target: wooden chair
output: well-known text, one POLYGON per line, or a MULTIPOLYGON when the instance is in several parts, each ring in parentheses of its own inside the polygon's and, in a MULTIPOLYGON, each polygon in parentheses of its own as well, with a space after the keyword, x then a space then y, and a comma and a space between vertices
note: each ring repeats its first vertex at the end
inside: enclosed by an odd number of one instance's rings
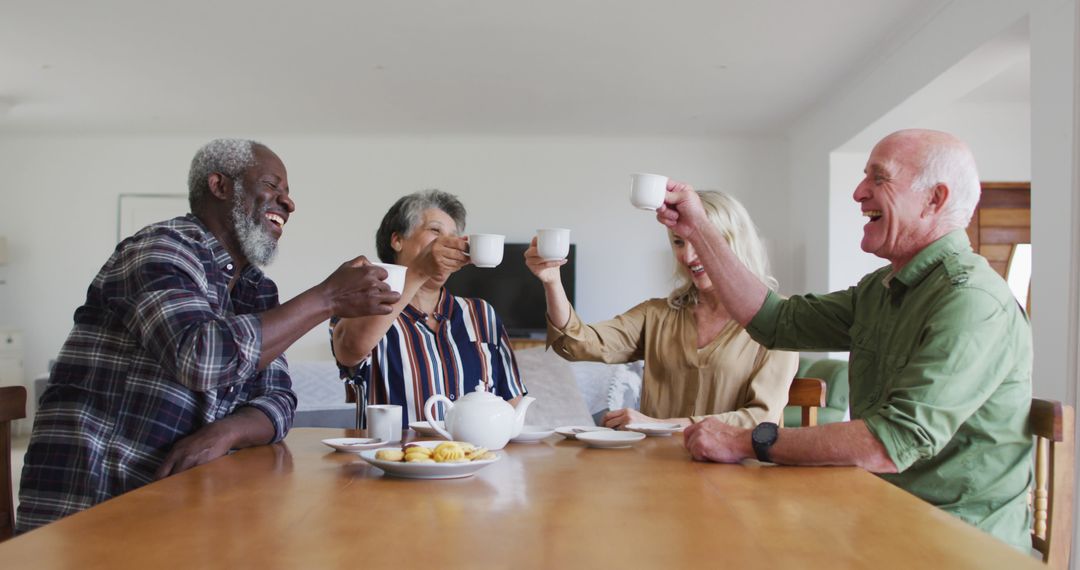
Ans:
POLYGON ((819 408, 826 406, 826 382, 822 379, 797 377, 793 379, 789 391, 788 406, 796 406, 801 408, 801 427, 817 426, 817 413, 819 408))
POLYGON ((1073 528, 1072 513, 1074 490, 1074 409, 1057 401, 1037 399, 1032 399, 1030 424, 1036 443, 1034 505, 1034 527, 1032 531, 1032 546, 1042 554, 1044 562, 1052 569, 1068 569, 1073 528))
POLYGON ((26 404, 27 392, 25 387, 17 386, 0 388, 0 495, 0 543, 14 535, 14 502, 12 494, 11 451, 11 421, 26 417, 26 404))

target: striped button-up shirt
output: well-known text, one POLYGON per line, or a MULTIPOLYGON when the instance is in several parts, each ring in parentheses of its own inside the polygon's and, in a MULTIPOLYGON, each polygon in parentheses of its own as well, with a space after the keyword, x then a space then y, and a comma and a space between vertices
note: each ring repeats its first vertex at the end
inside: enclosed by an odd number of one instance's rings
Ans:
MULTIPOLYGON (((431 395, 440 394, 454 401, 476 388, 481 380, 488 385, 488 390, 507 400, 526 394, 505 328, 491 305, 481 299, 454 297, 443 288, 434 317, 441 325, 434 331, 426 325, 427 314, 407 305, 368 357, 356 366, 344 366, 338 363, 342 380, 362 385, 368 404, 401 404, 403 428, 410 422, 424 419, 424 404, 431 395)), ((444 411, 441 402, 433 410, 438 420, 442 419, 444 411)), ((333 329, 338 320, 332 318, 330 326, 332 340, 333 329)))
POLYGON ((239 274, 231 293, 228 286, 235 273, 233 261, 222 245, 195 216, 189 215, 149 226, 119 244, 89 287, 85 303, 74 312, 74 326, 62 348, 40 401, 22 475, 17 531, 24 532, 150 482, 167 453, 177 441, 247 405, 263 412, 275 427, 274 441, 282 439, 291 426, 296 401, 284 356, 276 358, 265 371, 257 371, 262 345, 260 313, 278 305, 277 286, 252 265, 239 274))

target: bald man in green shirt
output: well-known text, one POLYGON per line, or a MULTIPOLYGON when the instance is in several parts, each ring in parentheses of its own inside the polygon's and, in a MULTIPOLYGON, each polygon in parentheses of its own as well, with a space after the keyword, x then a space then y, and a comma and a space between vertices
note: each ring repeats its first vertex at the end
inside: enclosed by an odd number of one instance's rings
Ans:
POLYGON ((666 204, 657 213, 658 220, 693 245, 730 313, 759 342, 770 349, 850 351, 851 421, 808 428, 781 429, 764 423, 749 431, 706 419, 684 431, 686 447, 696 460, 736 462, 749 457, 790 465, 855 465, 865 469, 1022 550, 1029 553, 1031 516, 1026 497, 1032 482, 1032 438, 1027 426, 1031 399, 1032 348, 1029 322, 1004 281, 972 250, 965 231, 980 196, 979 180, 970 149, 954 136, 937 131, 907 130, 888 135, 874 147, 853 197, 867 219, 860 248, 889 261, 889 265, 864 277, 855 287, 833 293, 782 298, 766 288, 742 266, 725 241, 707 221, 690 185, 669 182, 666 204))

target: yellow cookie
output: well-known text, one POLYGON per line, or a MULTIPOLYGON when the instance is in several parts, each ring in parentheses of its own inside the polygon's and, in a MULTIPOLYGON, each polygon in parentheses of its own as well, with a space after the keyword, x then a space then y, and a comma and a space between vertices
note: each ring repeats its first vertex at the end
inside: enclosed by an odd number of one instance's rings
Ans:
POLYGON ((415 455, 405 455, 405 462, 414 463, 435 463, 435 461, 429 457, 425 456, 415 455))
POLYGON ((402 461, 405 455, 400 449, 381 449, 376 452, 375 457, 380 460, 397 462, 402 461))
POLYGON ((444 462, 457 461, 465 459, 465 451, 458 445, 450 442, 441 444, 435 448, 432 458, 438 462, 444 462))

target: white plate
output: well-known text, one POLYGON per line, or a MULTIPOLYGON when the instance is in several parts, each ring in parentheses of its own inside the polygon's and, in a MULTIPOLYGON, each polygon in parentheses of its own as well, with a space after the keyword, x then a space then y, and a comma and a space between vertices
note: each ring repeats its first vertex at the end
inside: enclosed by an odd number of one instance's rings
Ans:
MULTIPOLYGON (((428 421, 415 421, 409 423, 409 427, 422 436, 433 437, 442 437, 431 426, 428 421)), ((439 427, 445 429, 445 425, 443 421, 436 421, 435 424, 439 427)))
POLYGON ((532 443, 537 442, 554 434, 555 430, 539 426, 528 425, 524 425, 520 434, 510 440, 513 442, 520 443, 532 443))
POLYGON ((595 426, 581 425, 579 426, 562 426, 555 428, 555 432, 567 439, 575 439, 578 434, 587 432, 606 431, 614 431, 609 428, 601 426, 595 426))
MULTIPOLYGON (((502 455, 498 452, 493 452, 497 455, 495 459, 454 463, 413 463, 381 460, 375 458, 376 450, 367 450, 360 453, 360 457, 372 465, 382 470, 388 475, 404 478, 423 479, 444 479, 468 477, 483 468, 499 460, 502 455)), ((432 448, 444 442, 438 441, 421 441, 414 444, 432 448)))
POLYGON ((358 453, 364 450, 387 445, 389 443, 381 439, 365 438, 333 438, 321 440, 322 443, 340 452, 358 453))
POLYGON ((625 431, 626 430, 642 433, 648 436, 669 436, 674 433, 682 430, 684 427, 678 424, 657 422, 642 422, 640 423, 631 423, 624 426, 625 431))
POLYGON ((637 432, 621 431, 609 430, 611 431, 602 431, 581 433, 577 435, 577 439, 586 442, 589 446, 599 448, 628 448, 634 443, 645 439, 645 434, 637 432))

